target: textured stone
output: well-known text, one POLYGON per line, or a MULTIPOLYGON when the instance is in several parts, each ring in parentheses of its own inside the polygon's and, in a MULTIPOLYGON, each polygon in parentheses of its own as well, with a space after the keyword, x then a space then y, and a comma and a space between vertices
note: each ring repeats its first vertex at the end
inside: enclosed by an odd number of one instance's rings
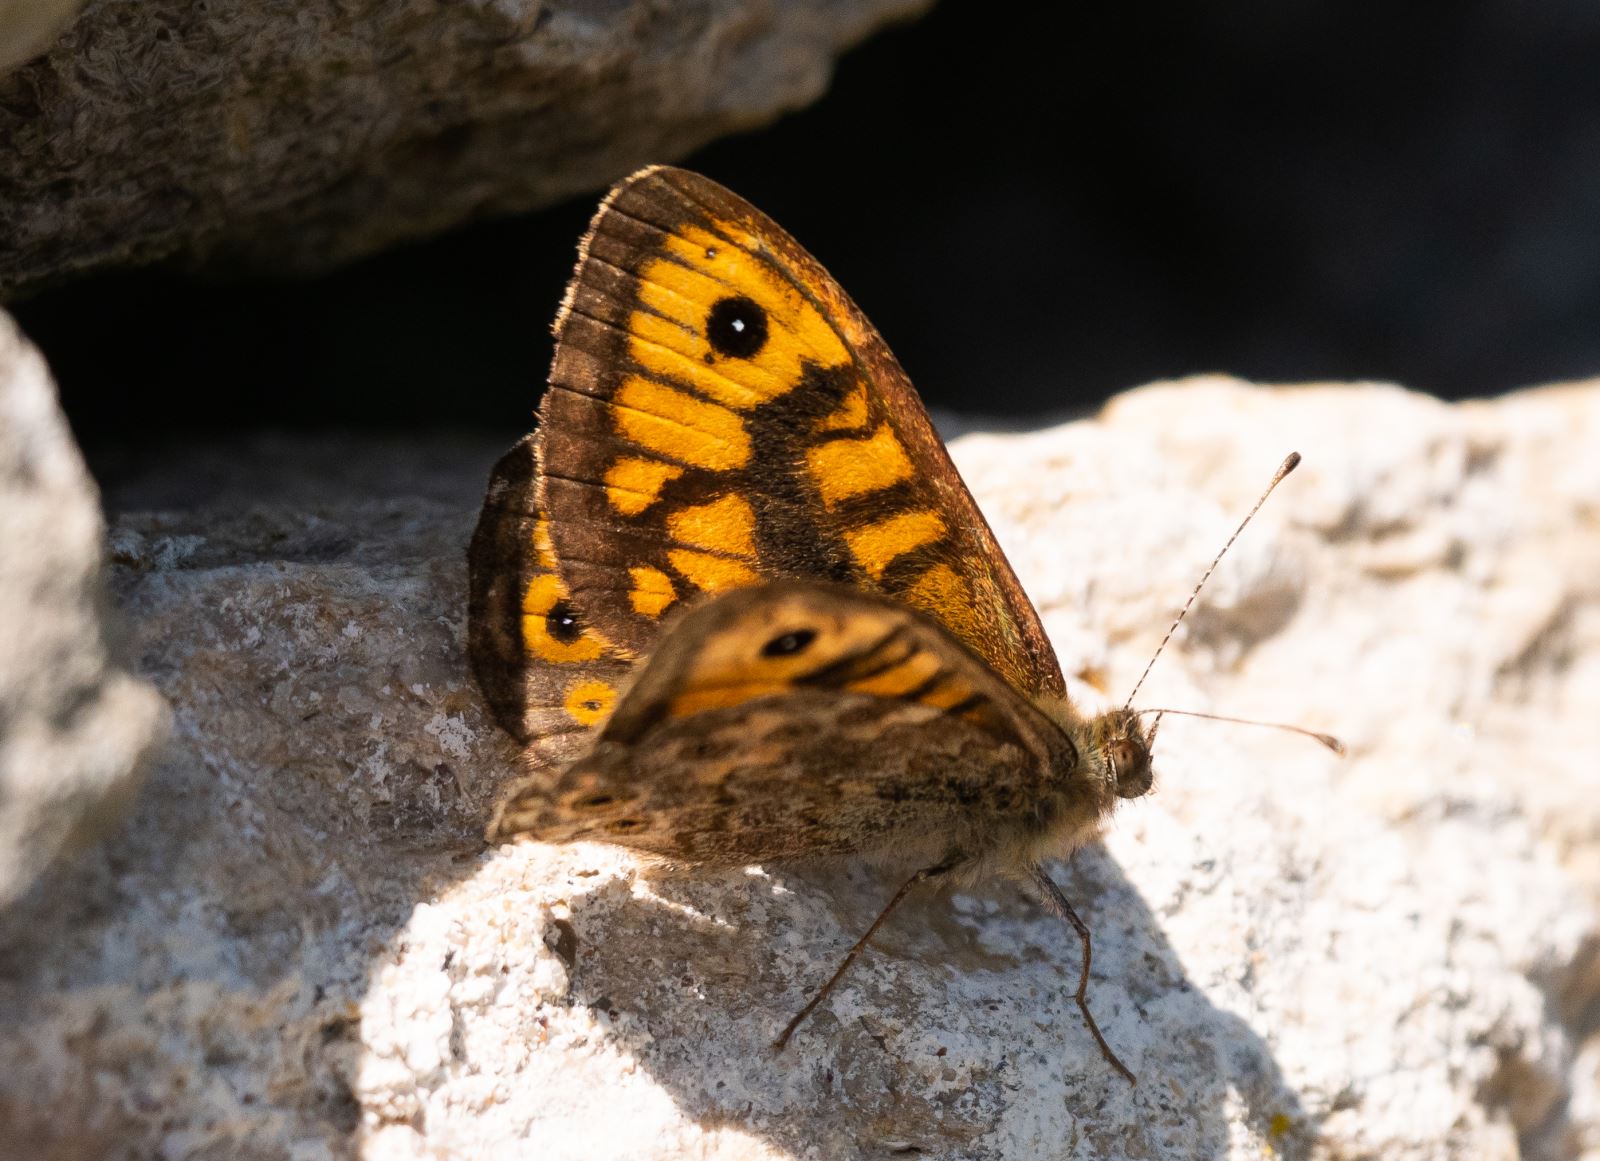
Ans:
POLYGON ((82 7, 83 0, 0 0, 0 76, 45 50, 82 7))
POLYGON ((164 259, 311 270, 486 215, 524 210, 603 186, 641 163, 673 160, 727 132, 754 127, 823 93, 836 55, 887 21, 919 13, 930 0, 698 0, 664 6, 649 0, 477 0, 448 4, 207 4, 162 0, 135 5, 93 0, 44 56, 0 81, 0 208, 0 293, 73 272, 164 259))
POLYGON ((52 859, 113 826, 137 784, 146 758, 164 736, 165 710, 155 690, 131 677, 111 660, 104 621, 102 522, 97 496, 61 414, 43 359, 21 336, 8 316, 0 311, 0 908, 25 892, 52 859))
MULTIPOLYGON (((179 743, 151 778, 130 827, 0 919, 0 1116, 48 1155, 415 1158, 858 1157, 1020 1158, 1591 1158, 1600 1142, 1600 880, 1595 873, 1600 739, 1600 384, 1554 388, 1456 408, 1381 385, 1263 389, 1213 378, 1120 396, 1099 419, 1019 437, 970 436, 953 449, 1051 630, 1078 697, 1121 700, 1197 576, 1288 449, 1307 457, 1222 564, 1138 702, 1271 718, 1339 732, 1352 751, 1343 761, 1292 735, 1169 716, 1157 744, 1157 787, 1058 875, 1096 933, 1094 1010, 1141 1083, 1133 1089, 1107 1070, 1071 1005, 1077 942, 1010 886, 912 901, 780 1058, 766 1045, 886 898, 894 876, 862 866, 662 875, 607 846, 482 848, 475 836, 515 757, 483 715, 462 661, 463 549, 494 447, 421 443, 245 442, 206 453, 218 500, 115 520, 115 584, 140 668, 174 703, 179 743), (411 494, 393 489, 408 463, 428 464, 411 494)), ((117 507, 180 497, 196 463, 178 458, 111 491, 117 507)))

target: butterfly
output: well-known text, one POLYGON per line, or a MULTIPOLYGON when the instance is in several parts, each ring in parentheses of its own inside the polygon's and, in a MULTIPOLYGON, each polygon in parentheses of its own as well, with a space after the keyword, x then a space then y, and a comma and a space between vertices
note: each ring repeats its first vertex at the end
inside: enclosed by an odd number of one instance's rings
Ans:
POLYGON ((490 840, 608 841, 681 865, 710 867, 892 852, 919 867, 778 1041, 779 1047, 833 987, 895 906, 919 883, 1010 875, 1026 880, 1079 935, 1083 951, 1076 1003, 1109 1064, 1133 1081, 1100 1032, 1086 1002, 1091 936, 1042 864, 1092 839, 1114 806, 1151 790, 1151 733, 1136 710, 1084 714, 1068 698, 1061 669, 1038 617, 893 354, 834 279, 776 223, 714 181, 678 168, 648 167, 614 186, 592 220, 555 326, 557 346, 537 428, 496 464, 470 550, 469 652, 477 680, 496 719, 524 748, 532 773, 511 787, 489 829, 490 840))

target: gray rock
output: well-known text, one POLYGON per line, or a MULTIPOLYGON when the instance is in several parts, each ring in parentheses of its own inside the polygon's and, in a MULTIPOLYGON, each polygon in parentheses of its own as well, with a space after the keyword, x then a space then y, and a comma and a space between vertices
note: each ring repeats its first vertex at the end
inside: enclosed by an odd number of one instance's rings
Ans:
POLYGON ((110 659, 104 617, 102 522, 97 496, 61 414, 43 359, 21 336, 11 319, 0 311, 0 908, 21 896, 59 853, 85 844, 114 825, 138 783, 146 758, 165 736, 165 708, 154 690, 117 667, 110 659))
POLYGON ((83 0, 0 0, 0 76, 44 51, 83 6, 83 0))
POLYGON ((134 5, 94 0, 45 55, 0 82, 0 238, 0 294, 78 271, 164 259, 309 271, 487 215, 531 209, 605 184, 644 162, 674 160, 723 134, 759 125, 822 94, 836 55, 886 22, 920 13, 931 0, 696 0, 664 6, 651 0, 483 0, 437 5, 152 2, 134 5))
MULTIPOLYGON (((1077 698, 1119 702, 1201 570, 1288 449, 1307 458, 1224 561, 1140 701, 1294 722, 1342 734, 1352 753, 1342 761, 1295 736, 1170 716, 1157 743, 1157 792, 1122 809, 1105 839, 1057 872, 1097 937, 1091 1004, 1141 1083, 1132 1089, 1107 1069, 1071 1005, 1077 942, 1010 886, 912 901, 780 1058, 766 1046, 884 900, 893 878, 872 868, 754 868, 734 874, 659 873, 606 846, 482 848, 477 832, 517 759, 482 711, 463 664, 464 546, 494 447, 455 444, 453 469, 432 442, 241 442, 203 457, 218 500, 120 515, 112 534, 115 588, 139 666, 174 704, 178 736, 117 839, 0 919, 0 1119, 40 1152, 102 1156, 700 1158, 1213 1158, 1592 1158, 1600 1135, 1600 879, 1596 879, 1600 665, 1600 383, 1454 407, 1378 385, 1269 389, 1204 379, 1129 392, 1097 419, 1024 436, 969 436, 953 451, 1050 627, 1077 698), (427 466, 417 491, 395 490, 409 463, 427 466)), ((197 464, 179 457, 117 490, 118 503, 180 502, 197 464)))

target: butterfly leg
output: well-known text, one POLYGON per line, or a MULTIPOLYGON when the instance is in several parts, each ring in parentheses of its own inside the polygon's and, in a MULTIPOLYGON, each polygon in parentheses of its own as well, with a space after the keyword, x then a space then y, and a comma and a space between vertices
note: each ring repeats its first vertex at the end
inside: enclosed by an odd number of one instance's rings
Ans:
POLYGON ((1031 879, 1040 888, 1047 908, 1072 927, 1079 936, 1083 951, 1082 967, 1075 996, 1077 1005, 1090 1031, 1108 1063, 1131 1084, 1137 1084, 1135 1076, 1116 1055, 1105 1039, 1087 1005, 1087 990, 1090 976, 1091 954, 1091 935, 1087 926, 1076 913, 1063 893, 1041 866, 1031 869, 1031 879))
POLYGON ((865 948, 875 933, 910 892, 914 888, 920 884, 937 878, 955 867, 960 860, 951 859, 937 865, 917 871, 901 886, 862 936, 854 944, 832 976, 799 1012, 791 1019, 773 1045, 774 1051, 781 1052, 801 1023, 831 992, 865 948))

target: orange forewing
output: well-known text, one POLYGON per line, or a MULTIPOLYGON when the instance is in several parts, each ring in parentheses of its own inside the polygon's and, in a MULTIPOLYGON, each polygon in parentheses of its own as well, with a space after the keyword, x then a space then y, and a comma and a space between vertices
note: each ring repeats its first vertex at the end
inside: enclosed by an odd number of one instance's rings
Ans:
POLYGON ((1062 675, 1035 612, 952 464, 910 383, 879 335, 826 271, 771 220, 714 182, 684 171, 659 167, 642 171, 615 187, 593 220, 557 326, 557 352, 539 420, 548 437, 538 459, 533 506, 549 515, 549 537, 563 593, 585 625, 620 654, 642 654, 654 642, 663 617, 707 594, 783 577, 826 579, 888 594, 934 617, 1017 689, 1033 697, 1062 693, 1062 675))

